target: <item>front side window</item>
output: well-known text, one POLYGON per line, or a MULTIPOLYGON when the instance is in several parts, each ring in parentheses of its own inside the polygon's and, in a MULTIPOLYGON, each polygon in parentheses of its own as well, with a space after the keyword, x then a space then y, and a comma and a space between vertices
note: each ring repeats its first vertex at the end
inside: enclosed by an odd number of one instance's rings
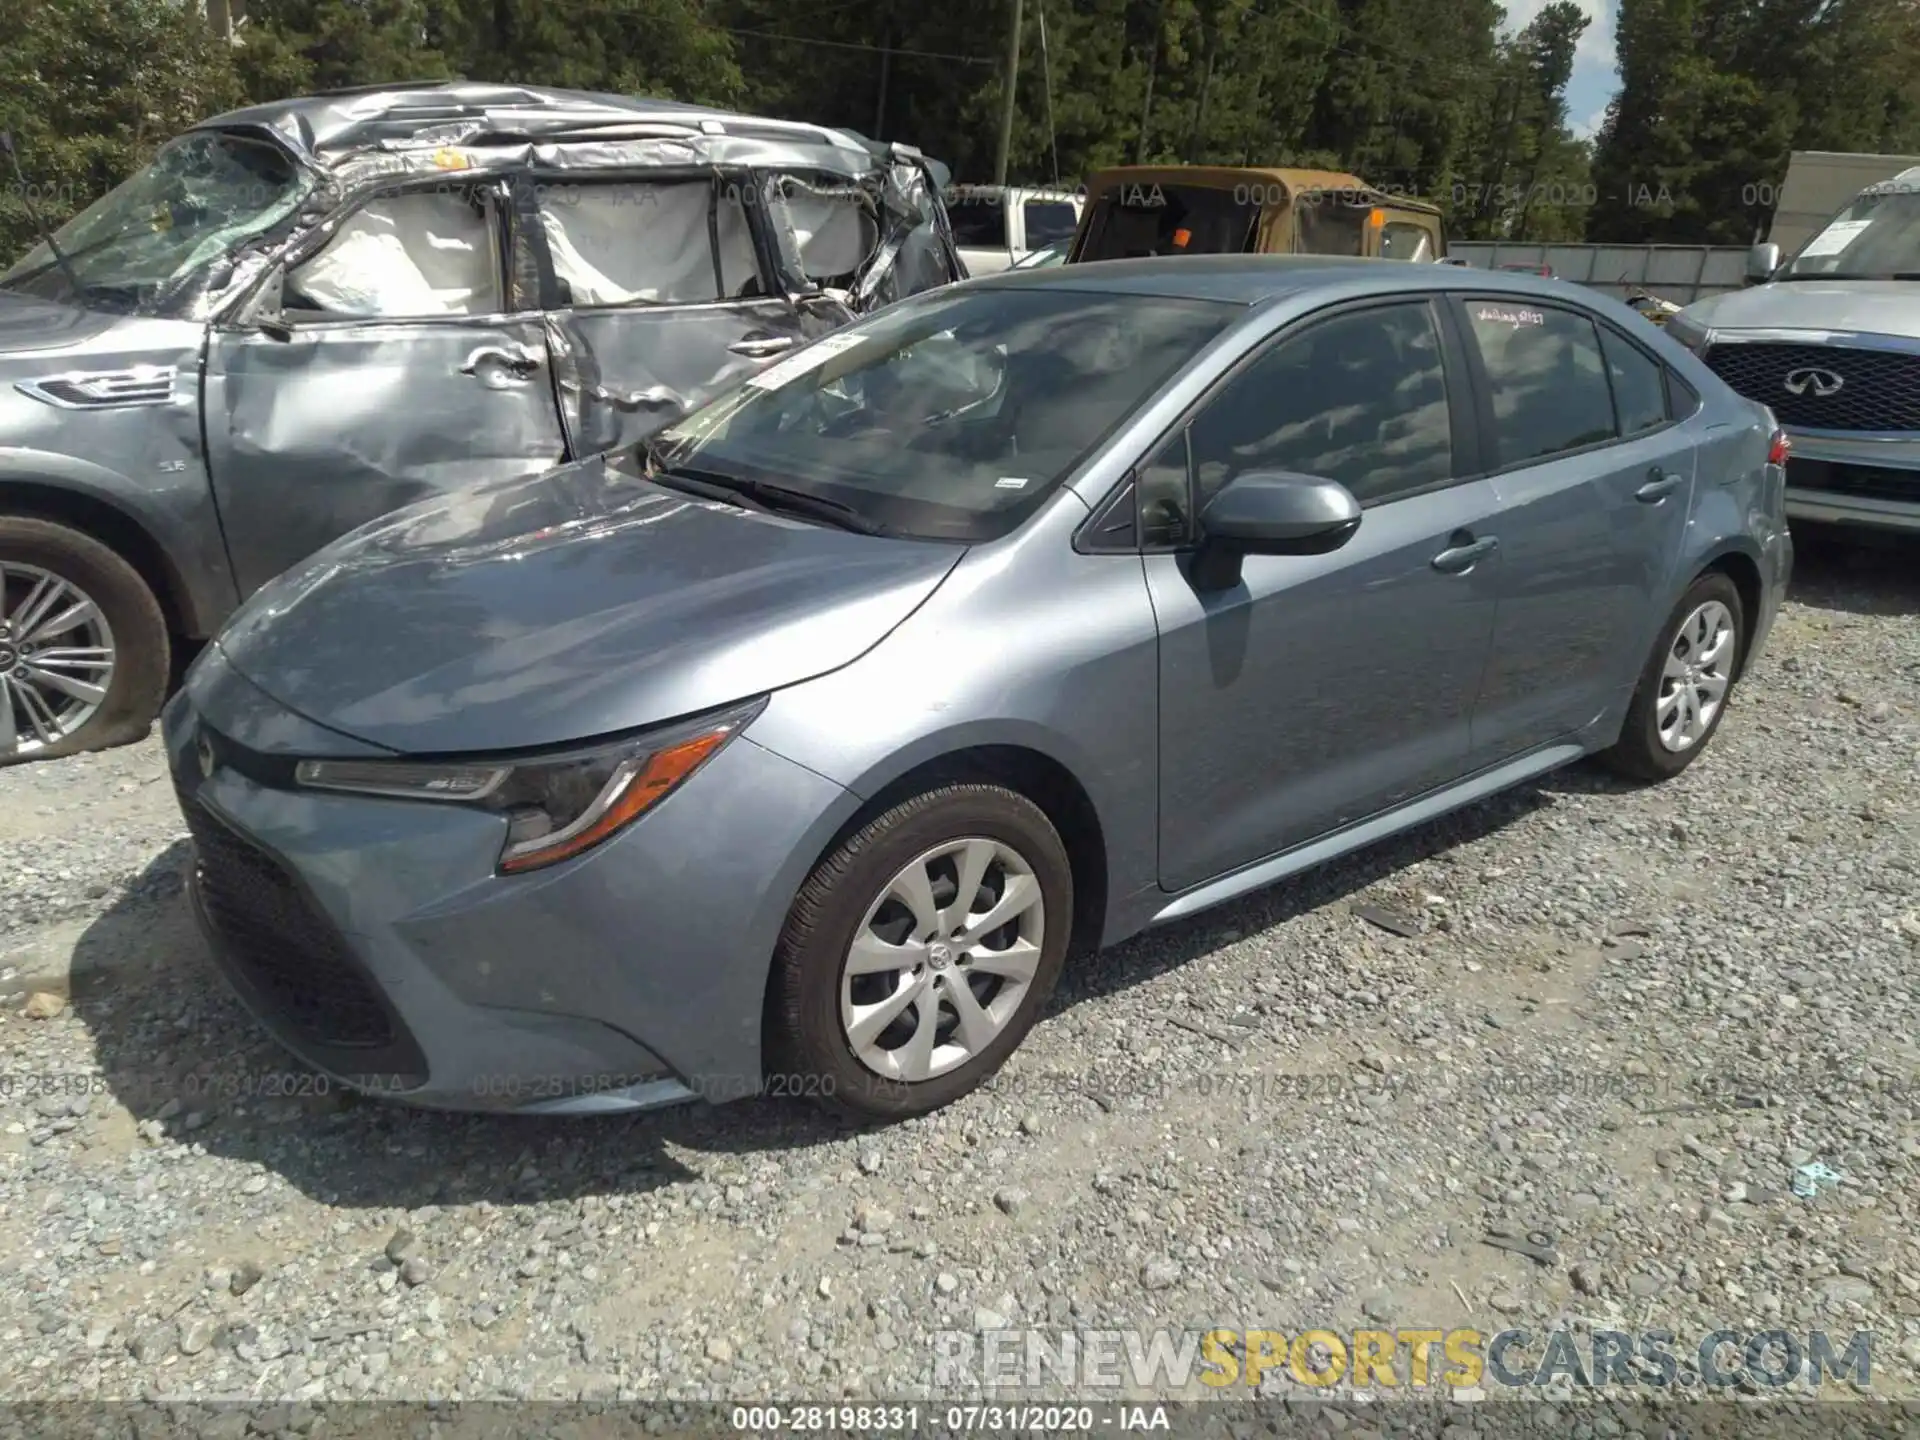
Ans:
POLYGON ((290 217, 314 183, 283 149, 269 141, 223 132, 196 130, 166 143, 151 163, 60 226, 53 235, 66 264, 62 265, 43 241, 0 276, 0 288, 83 305, 131 311, 151 303, 203 265, 290 217))
POLYGON ((375 197, 345 219, 323 249, 288 272, 283 289, 283 308, 290 319, 315 318, 394 319, 493 313, 499 309, 496 232, 490 193, 485 186, 461 185, 375 197))
POLYGON ((1515 300, 1469 299, 1464 302, 1469 332, 1479 351, 1491 391, 1494 454, 1499 467, 1530 463, 1612 439, 1617 435, 1611 390, 1594 323, 1583 315, 1515 300))
POLYGON ((675 474, 735 487, 774 486, 843 507, 865 525, 916 538, 978 542, 1007 533, 1044 501, 1114 428, 1129 418, 1241 312, 1237 307, 1208 302, 1032 289, 985 289, 968 292, 937 291, 898 304, 777 362, 661 433, 649 450, 649 466, 670 483, 675 474))
POLYGON ((539 219, 553 263, 562 305, 584 307, 699 303, 761 294, 759 266, 740 189, 700 178, 657 182, 540 181, 537 190, 539 219))
POLYGON ((1199 506, 1230 480, 1252 471, 1283 471, 1338 481, 1364 505, 1384 502, 1448 481, 1453 471, 1450 412, 1439 336, 1431 308, 1423 302, 1374 307, 1323 320, 1283 340, 1234 377, 1191 423, 1191 449, 1199 506))

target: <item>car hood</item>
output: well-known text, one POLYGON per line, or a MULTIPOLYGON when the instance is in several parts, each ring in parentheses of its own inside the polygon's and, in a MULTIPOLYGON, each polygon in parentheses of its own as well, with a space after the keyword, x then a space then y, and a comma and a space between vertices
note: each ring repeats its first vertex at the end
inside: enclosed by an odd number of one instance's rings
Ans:
POLYGON ((1807 280, 1778 282, 1708 297, 1682 311, 1688 321, 1717 330, 1774 329, 1820 332, 1855 332, 1920 337, 1920 281, 1807 280))
POLYGON ((273 698, 313 722, 394 751, 415 754, 475 753, 556 745, 640 727, 793 684, 847 664, 882 639, 934 591, 964 553, 961 547, 861 535, 690 497, 649 483, 627 460, 600 458, 534 477, 490 484, 420 502, 354 531, 256 593, 231 620, 216 643, 234 668, 273 698))
POLYGON ((0 362, 10 355, 23 355, 80 344, 107 330, 121 317, 37 298, 0 289, 0 362))

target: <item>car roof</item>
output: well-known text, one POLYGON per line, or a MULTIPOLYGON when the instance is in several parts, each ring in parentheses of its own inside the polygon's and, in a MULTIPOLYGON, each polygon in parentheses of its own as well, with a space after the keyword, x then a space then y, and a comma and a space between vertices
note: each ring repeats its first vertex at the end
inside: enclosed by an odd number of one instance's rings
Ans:
POLYGON ((1352 173, 1293 167, 1180 165, 1117 166, 1094 173, 1085 186, 1089 197, 1121 186, 1186 185, 1218 189, 1232 189, 1256 185, 1291 199, 1303 192, 1328 191, 1373 198, 1377 204, 1433 215, 1441 214, 1437 206, 1416 197, 1382 191, 1352 173))
POLYGON ((425 81, 344 89, 252 105, 203 120, 194 129, 266 128, 309 155, 372 148, 397 138, 413 139, 442 126, 462 144, 495 137, 558 139, 571 135, 590 136, 624 128, 658 125, 663 133, 743 137, 866 152, 873 144, 857 133, 806 123, 772 119, 669 100, 555 88, 456 81, 425 81))
POLYGON ((1412 292, 1443 289, 1463 289, 1539 299, 1591 301, 1591 293, 1568 282, 1535 275, 1393 259, 1300 255, 1234 255, 1173 256, 1074 263, 1044 269, 1008 270, 967 282, 977 286, 1017 285, 1110 294, 1131 294, 1255 305, 1328 285, 1342 285, 1361 279, 1379 280, 1382 289, 1412 292))

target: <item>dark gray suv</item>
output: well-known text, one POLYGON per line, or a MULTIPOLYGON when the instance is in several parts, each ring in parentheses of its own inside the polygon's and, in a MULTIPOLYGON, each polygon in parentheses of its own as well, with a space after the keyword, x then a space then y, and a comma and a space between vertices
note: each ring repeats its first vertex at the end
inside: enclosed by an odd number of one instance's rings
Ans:
POLYGON ((175 644, 210 636, 247 594, 334 538, 403 504, 475 482, 510 478, 639 441, 776 357, 893 299, 950 282, 960 270, 940 195, 946 172, 915 150, 832 130, 651 100, 474 84, 430 84, 338 93, 246 109, 210 119, 167 144, 151 163, 0 275, 0 764, 123 743, 145 735, 164 698, 175 644))

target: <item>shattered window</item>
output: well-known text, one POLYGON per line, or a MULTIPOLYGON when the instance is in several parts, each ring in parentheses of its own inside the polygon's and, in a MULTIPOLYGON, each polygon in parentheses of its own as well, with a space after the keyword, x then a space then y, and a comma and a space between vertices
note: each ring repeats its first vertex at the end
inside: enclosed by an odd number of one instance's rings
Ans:
POLYGON ((324 249, 289 272, 285 284, 285 309, 342 317, 397 318, 483 314, 498 310, 498 260, 491 206, 483 188, 462 186, 376 197, 346 219, 324 249))
POLYGON ((539 188, 539 213, 564 303, 576 306, 695 303, 763 294, 759 268, 744 203, 735 189, 698 181, 618 183, 543 182, 539 188))

